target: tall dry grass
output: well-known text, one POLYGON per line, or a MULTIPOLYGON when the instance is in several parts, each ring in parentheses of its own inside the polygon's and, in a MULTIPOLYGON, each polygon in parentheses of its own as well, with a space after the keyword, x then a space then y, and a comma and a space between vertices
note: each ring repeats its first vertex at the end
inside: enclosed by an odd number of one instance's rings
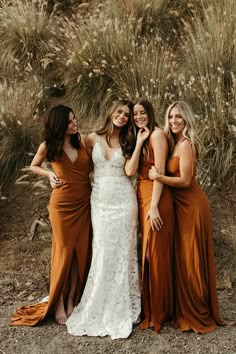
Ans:
POLYGON ((201 131, 201 137, 206 149, 203 155, 201 163, 202 173, 203 179, 202 180, 204 188, 209 191, 217 187, 224 187, 235 183, 236 151, 236 124, 235 120, 236 104, 236 52, 234 40, 236 33, 236 23, 235 0, 224 1, 218 0, 202 0, 202 12, 201 16, 195 18, 191 26, 186 23, 184 39, 181 46, 181 50, 179 58, 179 70, 174 86, 173 95, 175 90, 179 98, 188 100, 193 106, 195 111, 198 115, 198 125, 201 131))
POLYGON ((122 26, 120 22, 104 18, 104 14, 103 7, 99 7, 94 15, 88 15, 86 19, 82 19, 78 13, 77 22, 68 19, 64 26, 63 31, 66 40, 65 47, 65 51, 61 53, 61 64, 64 68, 64 82, 66 86, 66 97, 68 101, 78 112, 80 116, 87 118, 90 116, 97 117, 100 113, 105 102, 112 100, 117 96, 117 86, 112 77, 111 73, 115 70, 119 70, 119 67, 124 57, 130 58, 130 42, 133 35, 127 27, 122 26), (130 34, 126 37, 127 32, 130 34))
MULTIPOLYGON (((68 19, 62 30, 66 38, 65 53, 61 52, 61 63, 64 68, 64 82, 67 88, 66 95, 68 101, 79 113, 85 120, 88 116, 95 120, 108 104, 115 98, 122 96, 127 96, 133 98, 139 95, 145 95, 153 99, 158 108, 163 104, 163 97, 169 95, 165 88, 171 79, 175 62, 171 49, 167 47, 155 28, 150 29, 151 23, 144 25, 143 18, 138 18, 139 14, 134 14, 131 9, 135 9, 134 2, 129 2, 130 10, 126 10, 124 2, 119 3, 119 11, 116 3, 108 1, 105 5, 98 6, 95 12, 84 18, 77 14, 76 21, 68 19), (144 32, 145 25, 149 28, 144 32)), ((153 8, 147 1, 137 2, 138 12, 142 13, 141 8, 145 13, 145 18, 155 19, 158 13, 159 5, 153 8)))
POLYGON ((57 59, 57 52, 62 48, 62 44, 59 30, 60 26, 60 20, 56 17, 50 16, 47 11, 47 0, 38 0, 34 1, 28 0, 19 0, 13 1, 7 0, 0 2, 0 64, 2 75, 5 79, 12 80, 23 80, 33 74, 41 77, 41 79, 57 82, 57 72, 59 69, 57 59))
POLYGON ((198 13, 201 8, 201 0, 154 0, 128 0, 130 1, 122 0, 118 1, 107 0, 107 5, 106 7, 108 16, 117 18, 125 24, 127 20, 127 17, 133 21, 135 36, 141 40, 144 38, 151 40, 157 36, 166 44, 174 48, 178 47, 180 35, 183 33, 183 22, 187 23, 191 22, 194 16, 198 13))
POLYGON ((32 158, 32 154, 39 142, 39 125, 36 119, 39 112, 39 108, 42 98, 42 88, 39 82, 32 79, 27 82, 20 83, 18 82, 12 82, 10 86, 7 82, 0 83, 0 139, 1 143, 0 148, 0 185, 5 188, 15 181, 20 169, 29 163, 32 158))

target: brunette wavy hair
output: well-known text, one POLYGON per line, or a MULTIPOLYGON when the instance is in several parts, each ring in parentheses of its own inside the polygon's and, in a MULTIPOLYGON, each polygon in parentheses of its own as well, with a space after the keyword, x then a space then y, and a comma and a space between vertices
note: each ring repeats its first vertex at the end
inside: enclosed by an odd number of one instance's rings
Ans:
MULTIPOLYGON (((53 107, 46 112, 44 116, 44 127, 42 131, 42 138, 45 142, 47 147, 47 153, 46 157, 49 162, 54 161, 60 161, 63 151, 63 147, 65 134, 69 123, 69 116, 70 112, 74 114, 72 108, 62 105, 58 105, 53 107)), ((70 142, 72 146, 78 150, 80 147, 81 136, 78 132, 70 136, 70 142)))
POLYGON ((97 135, 105 135, 107 143, 111 148, 111 141, 110 141, 112 133, 113 133, 114 127, 112 120, 112 115, 122 106, 128 106, 130 112, 129 119, 128 123, 123 127, 122 127, 120 131, 119 140, 123 155, 127 157, 130 156, 132 148, 133 143, 133 139, 131 131, 131 115, 133 108, 133 104, 131 100, 127 99, 120 99, 116 101, 115 101, 108 111, 105 122, 102 128, 98 129, 96 132, 97 135))
MULTIPOLYGON (((138 105, 136 104, 143 106, 144 109, 148 117, 148 121, 147 128, 148 128, 150 133, 148 138, 144 141, 143 145, 142 154, 146 154, 148 152, 147 145, 148 147, 150 137, 152 133, 158 125, 156 121, 156 117, 153 105, 152 104, 148 99, 144 97, 141 97, 135 101, 133 105, 138 105)), ((139 128, 135 125, 134 120, 134 115, 132 111, 132 122, 134 139, 133 144, 133 149, 134 151, 136 140, 136 139, 139 128)))

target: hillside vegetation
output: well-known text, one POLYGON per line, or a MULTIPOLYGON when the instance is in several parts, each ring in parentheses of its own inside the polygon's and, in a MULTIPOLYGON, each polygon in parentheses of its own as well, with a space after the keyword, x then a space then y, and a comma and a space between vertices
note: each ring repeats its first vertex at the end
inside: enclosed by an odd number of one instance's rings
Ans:
MULTIPOLYGON (((154 104, 159 125, 163 125, 163 114, 168 104, 174 100, 181 99, 188 101, 194 109, 202 141, 205 148, 200 159, 197 172, 199 181, 208 195, 235 188, 236 164, 236 23, 235 0, 115 0, 94 1, 71 0, 64 1, 26 0, 0 0, 0 183, 2 194, 18 178, 23 178, 21 169, 28 164, 40 141, 41 116, 45 109, 56 102, 62 102, 71 106, 79 119, 81 129, 87 132, 94 128, 101 120, 107 107, 115 98, 124 96, 134 99, 140 96, 147 96, 154 104)), ((236 236, 232 230, 232 245, 235 268, 236 236)), ((229 229, 235 230, 234 220, 230 220, 229 229)))

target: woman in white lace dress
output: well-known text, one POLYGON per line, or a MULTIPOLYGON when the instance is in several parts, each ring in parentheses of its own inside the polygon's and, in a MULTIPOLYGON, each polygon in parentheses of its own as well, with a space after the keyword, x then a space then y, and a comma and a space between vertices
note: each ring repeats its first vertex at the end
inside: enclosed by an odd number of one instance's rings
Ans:
POLYGON ((66 325, 69 333, 73 335, 104 336, 109 335, 112 339, 128 337, 132 331, 132 324, 138 321, 140 310, 140 294, 137 255, 137 200, 133 186, 124 169, 129 150, 129 135, 130 115, 132 108, 132 103, 127 100, 119 100, 114 103, 108 114, 104 127, 95 133, 90 134, 87 139, 87 148, 92 157, 94 165, 94 183, 91 198, 91 205, 93 232, 93 240, 92 261, 85 289, 81 300, 67 321, 66 325))

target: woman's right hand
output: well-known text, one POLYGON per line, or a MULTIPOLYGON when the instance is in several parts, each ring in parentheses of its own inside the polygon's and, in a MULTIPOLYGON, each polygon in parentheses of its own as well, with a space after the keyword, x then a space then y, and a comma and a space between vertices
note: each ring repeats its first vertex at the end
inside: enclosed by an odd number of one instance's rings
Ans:
POLYGON ((143 143, 148 137, 150 133, 149 129, 145 126, 142 126, 139 130, 137 136, 136 144, 140 143, 142 145, 143 143))
POLYGON ((146 220, 150 220, 151 227, 153 231, 154 231, 156 228, 158 232, 159 231, 163 225, 163 222, 161 217, 159 211, 158 207, 151 207, 148 212, 147 215, 146 220))
POLYGON ((159 174, 157 168, 154 166, 152 166, 149 170, 149 179, 153 180, 157 179, 157 181, 160 176, 161 178, 161 174, 159 174))
POLYGON ((59 187, 63 184, 63 181, 53 172, 49 172, 49 178, 50 184, 53 189, 55 189, 59 187))

